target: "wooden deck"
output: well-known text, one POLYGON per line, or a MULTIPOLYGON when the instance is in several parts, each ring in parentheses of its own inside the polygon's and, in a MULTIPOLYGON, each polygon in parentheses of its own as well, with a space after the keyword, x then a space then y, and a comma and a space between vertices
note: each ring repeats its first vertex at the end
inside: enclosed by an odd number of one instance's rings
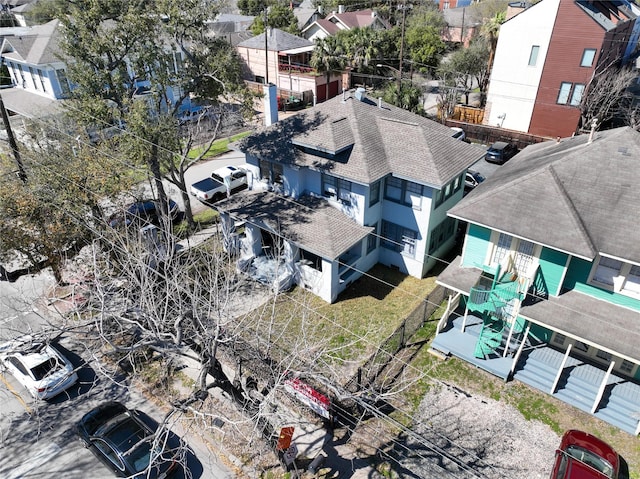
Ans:
MULTIPOLYGON (((553 391, 551 391, 565 354, 544 344, 523 350, 513 373, 513 378, 548 394, 585 412, 591 414, 601 385, 607 371, 576 356, 568 357, 559 380, 553 391)), ((430 347, 447 355, 456 356, 506 381, 510 378, 513 361, 512 351, 504 358, 499 355, 485 359, 475 358, 474 353, 482 322, 480 318, 472 316, 467 317, 465 332, 461 331, 463 317, 457 316, 447 327, 434 338, 430 347)), ((598 403, 594 416, 636 436, 640 430, 640 383, 612 374, 608 378, 604 394, 598 403)))

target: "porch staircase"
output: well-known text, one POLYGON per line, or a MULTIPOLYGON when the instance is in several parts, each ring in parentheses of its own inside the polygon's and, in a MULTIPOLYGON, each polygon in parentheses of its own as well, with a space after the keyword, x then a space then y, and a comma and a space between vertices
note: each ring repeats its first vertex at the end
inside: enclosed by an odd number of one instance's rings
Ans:
MULTIPOLYGON (((611 374, 604 394, 594 415, 602 420, 631 434, 635 434, 640 420, 640 385, 611 374)), ((604 370, 573 357, 569 357, 553 395, 556 398, 590 414, 605 374, 604 370)), ((563 353, 547 347, 542 347, 524 351, 514 372, 513 378, 549 394, 563 359, 563 353)))
POLYGON ((497 349, 503 344, 504 336, 504 322, 501 320, 489 315, 485 314, 479 336, 475 346, 474 356, 479 359, 486 359, 496 353, 497 349))

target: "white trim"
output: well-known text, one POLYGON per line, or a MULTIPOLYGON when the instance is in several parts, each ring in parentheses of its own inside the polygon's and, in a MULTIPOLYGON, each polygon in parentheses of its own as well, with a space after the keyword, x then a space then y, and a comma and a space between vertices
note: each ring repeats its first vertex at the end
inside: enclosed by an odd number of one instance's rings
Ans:
POLYGON ((593 257, 582 256, 577 254, 576 253, 561 249, 555 246, 551 246, 547 244, 543 243, 521 236, 505 231, 496 228, 491 226, 476 222, 470 221, 461 216, 449 213, 447 213, 450 217, 472 224, 495 231, 511 235, 511 236, 538 244, 544 247, 583 259, 589 261, 593 261, 595 256, 593 257))
POLYGON ((559 296, 567 274, 569 267, 569 265, 573 256, 570 254, 568 254, 566 262, 558 284, 557 290, 555 292, 554 296, 559 296))

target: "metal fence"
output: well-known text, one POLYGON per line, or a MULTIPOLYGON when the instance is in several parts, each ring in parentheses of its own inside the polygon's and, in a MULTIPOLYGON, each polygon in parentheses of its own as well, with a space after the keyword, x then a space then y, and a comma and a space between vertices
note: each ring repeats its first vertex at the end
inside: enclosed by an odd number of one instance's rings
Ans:
POLYGON ((409 340, 426 322, 438 308, 446 296, 446 289, 441 286, 436 286, 404 320, 398 328, 380 345, 376 351, 358 370, 356 375, 345 384, 345 389, 353 393, 369 388, 376 380, 398 352, 406 346, 409 340))

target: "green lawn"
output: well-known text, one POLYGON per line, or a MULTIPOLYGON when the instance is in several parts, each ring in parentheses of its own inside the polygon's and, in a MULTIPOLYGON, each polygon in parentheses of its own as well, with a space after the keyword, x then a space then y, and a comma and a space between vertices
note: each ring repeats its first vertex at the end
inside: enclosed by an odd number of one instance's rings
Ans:
MULTIPOLYGON (((202 159, 208 159, 229 151, 228 145, 233 142, 245 137, 252 133, 251 131, 246 131, 229 137, 220 139, 214 142, 211 148, 205 155, 202 159)), ((204 145, 200 145, 191 149, 188 155, 188 157, 193 159, 197 157, 201 154, 204 149, 204 145)))

